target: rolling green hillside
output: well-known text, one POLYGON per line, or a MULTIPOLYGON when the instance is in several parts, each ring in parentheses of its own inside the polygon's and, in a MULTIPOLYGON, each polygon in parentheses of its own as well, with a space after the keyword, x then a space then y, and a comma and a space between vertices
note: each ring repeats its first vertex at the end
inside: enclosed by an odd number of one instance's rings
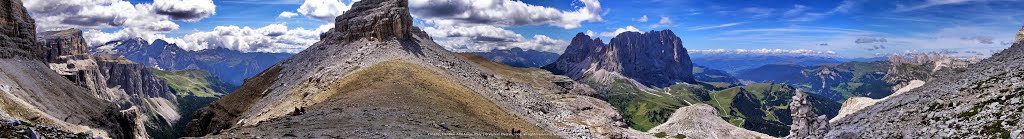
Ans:
POLYGON ((194 69, 175 71, 167 71, 151 69, 157 76, 165 80, 170 87, 174 90, 177 96, 186 96, 209 97, 219 97, 224 95, 228 92, 232 91, 238 87, 230 85, 214 76, 208 72, 194 69))

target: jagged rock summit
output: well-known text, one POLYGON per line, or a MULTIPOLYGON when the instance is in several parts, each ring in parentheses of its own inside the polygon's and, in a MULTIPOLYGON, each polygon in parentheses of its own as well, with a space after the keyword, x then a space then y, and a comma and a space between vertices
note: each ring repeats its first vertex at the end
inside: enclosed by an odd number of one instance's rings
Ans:
MULTIPOLYGON (((594 109, 600 103, 580 102, 585 104, 571 105, 555 101, 540 94, 545 91, 520 82, 515 82, 445 49, 434 42, 421 30, 412 26, 406 0, 363 0, 355 3, 352 9, 337 18, 336 28, 321 35, 321 40, 305 50, 245 81, 241 88, 195 113, 188 127, 188 136, 227 137, 287 137, 320 138, 346 137, 359 138, 447 138, 446 133, 460 133, 478 134, 485 133, 530 133, 544 135, 537 138, 557 137, 564 138, 606 138, 610 136, 627 136, 613 119, 616 115, 587 115, 607 120, 572 120, 581 113, 607 114, 594 109), (608 129, 596 131, 588 130, 594 128, 608 129)), ((577 95, 570 97, 588 97, 577 95)))
POLYGON ((616 73, 635 80, 644 85, 655 87, 665 87, 679 83, 686 82, 691 83, 695 82, 692 72, 693 66, 687 51, 682 45, 682 41, 670 30, 643 32, 624 32, 611 39, 608 44, 604 44, 600 38, 593 39, 582 33, 577 34, 561 56, 555 62, 543 67, 555 73, 568 76, 574 79, 589 78, 602 79, 602 71, 616 73))
POLYGON ((335 35, 340 37, 341 40, 352 41, 362 38, 379 39, 405 39, 410 38, 413 29, 412 22, 413 19, 409 11, 408 1, 402 0, 368 0, 360 5, 355 5, 348 11, 344 14, 336 18, 336 24, 334 30, 339 33, 344 33, 335 35))

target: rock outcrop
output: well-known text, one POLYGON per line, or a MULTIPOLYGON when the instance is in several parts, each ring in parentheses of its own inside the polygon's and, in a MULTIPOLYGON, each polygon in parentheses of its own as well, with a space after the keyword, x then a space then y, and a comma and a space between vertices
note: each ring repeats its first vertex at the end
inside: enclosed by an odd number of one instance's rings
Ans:
POLYGON ((88 50, 84 38, 82 38, 82 31, 78 29, 72 29, 68 29, 59 31, 50 31, 39 34, 39 44, 42 46, 40 56, 45 62, 52 63, 57 63, 57 60, 62 56, 67 56, 87 54, 88 50))
POLYGON ((922 86, 899 95, 895 95, 847 116, 829 123, 830 130, 820 130, 813 134, 824 135, 824 138, 1008 138, 1021 137, 1024 127, 1024 120, 1022 115, 1024 108, 1024 83, 1024 71, 1018 67, 1024 66, 1024 42, 1018 40, 1011 47, 975 64, 971 64, 964 69, 945 69, 936 71, 935 76, 922 86))
POLYGON ((792 102, 789 106, 791 111, 792 123, 789 136, 786 138, 822 138, 824 135, 820 131, 828 131, 828 118, 824 115, 819 116, 813 112, 811 104, 807 99, 807 94, 803 93, 804 92, 798 90, 796 95, 793 97, 792 102))
POLYGON ((683 107, 676 110, 666 122, 653 128, 648 131, 649 134, 656 134, 663 133, 668 137, 703 138, 743 139, 761 138, 764 139, 776 138, 768 135, 740 128, 733 125, 719 117, 718 110, 711 106, 706 104, 697 104, 689 106, 683 107))
MULTIPOLYGON (((269 137, 331 138, 338 137, 367 138, 445 138, 466 135, 505 133, 509 135, 550 135, 563 138, 608 138, 614 136, 627 136, 621 128, 611 120, 595 120, 593 124, 577 118, 587 116, 604 117, 608 115, 578 115, 597 108, 601 101, 585 96, 575 95, 589 99, 574 105, 557 102, 542 93, 557 94, 506 77, 445 49, 434 42, 419 29, 412 26, 406 0, 363 0, 355 3, 352 9, 337 18, 336 28, 321 35, 322 40, 292 57, 273 66, 245 82, 242 87, 197 112, 188 127, 190 136, 253 138, 258 136, 269 137), (610 125, 608 132, 592 131, 594 125, 610 125)), ((605 111, 593 114, 609 114, 605 111)))
POLYGON ((354 12, 350 14, 344 14, 336 18, 336 24, 334 29, 337 32, 345 32, 342 34, 336 34, 341 38, 331 38, 346 41, 352 41, 364 38, 387 40, 390 39, 406 39, 411 37, 413 28, 412 23, 412 19, 408 6, 395 6, 398 5, 408 5, 408 1, 378 0, 369 0, 360 5, 355 5, 345 13, 354 12))
POLYGON ((690 58, 680 39, 670 30, 652 31, 644 33, 634 32, 624 32, 611 39, 610 44, 605 44, 599 39, 594 39, 582 33, 577 34, 561 56, 555 62, 543 68, 558 74, 568 76, 578 80, 587 76, 592 76, 600 70, 617 73, 651 87, 664 87, 683 82, 696 83, 692 73, 693 67, 690 58))

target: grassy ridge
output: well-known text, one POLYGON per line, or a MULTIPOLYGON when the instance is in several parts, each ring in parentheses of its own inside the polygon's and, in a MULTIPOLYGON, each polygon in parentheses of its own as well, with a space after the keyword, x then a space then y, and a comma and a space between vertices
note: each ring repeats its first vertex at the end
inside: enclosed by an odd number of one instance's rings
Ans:
POLYGON ((159 77, 163 79, 175 92, 177 96, 215 97, 220 97, 237 88, 219 79, 208 72, 194 69, 175 71, 166 71, 153 69, 149 69, 152 71, 159 77))

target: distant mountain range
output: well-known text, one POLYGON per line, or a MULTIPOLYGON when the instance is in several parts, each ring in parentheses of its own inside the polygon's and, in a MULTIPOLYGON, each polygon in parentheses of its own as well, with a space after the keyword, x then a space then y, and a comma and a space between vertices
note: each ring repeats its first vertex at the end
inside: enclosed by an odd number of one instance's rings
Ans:
POLYGON ((209 72, 233 85, 241 85, 245 79, 254 75, 278 62, 288 58, 294 54, 287 53, 274 53, 252 52, 245 53, 239 51, 222 48, 215 48, 196 51, 190 51, 179 48, 178 46, 159 39, 149 42, 140 38, 108 42, 98 47, 91 47, 90 52, 96 54, 105 54, 128 59, 155 68, 163 70, 174 70, 201 69, 209 72))
POLYGON ((517 67, 541 67, 545 65, 549 64, 555 61, 559 56, 559 54, 555 53, 539 51, 535 50, 524 50, 518 47, 514 47, 510 49, 496 49, 486 52, 472 52, 472 53, 483 57, 493 61, 505 64, 510 66, 517 67))

